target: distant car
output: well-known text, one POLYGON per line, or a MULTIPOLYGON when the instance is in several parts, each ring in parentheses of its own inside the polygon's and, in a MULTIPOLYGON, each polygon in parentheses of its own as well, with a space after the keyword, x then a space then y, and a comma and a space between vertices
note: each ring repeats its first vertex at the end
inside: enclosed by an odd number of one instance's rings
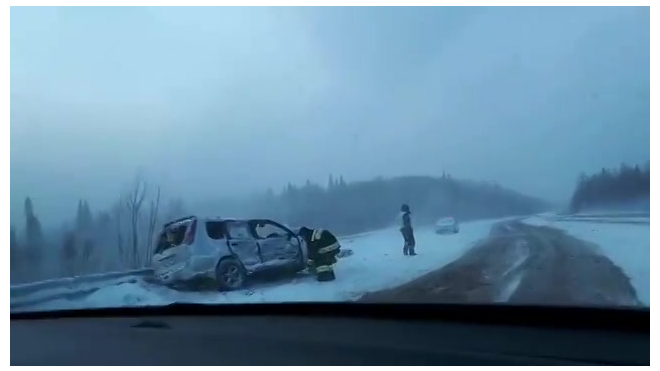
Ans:
POLYGON ((455 218, 451 217, 447 217, 441 219, 436 223, 435 228, 436 233, 440 234, 453 233, 459 233, 459 225, 455 218))
POLYGON ((151 265, 154 271, 155 279, 164 284, 172 284, 183 283, 197 280, 214 281, 219 290, 235 290, 244 286, 249 275, 266 271, 297 272, 306 269, 307 255, 305 243, 295 232, 281 224, 267 219, 248 219, 200 218, 193 215, 165 224, 157 237, 151 265), (168 231, 171 237, 168 242, 168 231))

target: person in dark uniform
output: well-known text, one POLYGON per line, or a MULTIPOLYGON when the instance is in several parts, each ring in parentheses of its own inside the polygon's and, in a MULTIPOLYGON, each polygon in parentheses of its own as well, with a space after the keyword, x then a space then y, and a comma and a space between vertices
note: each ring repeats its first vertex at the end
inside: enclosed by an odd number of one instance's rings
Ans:
POLYGON ((337 261, 336 256, 340 250, 340 245, 337 239, 333 234, 326 230, 320 229, 310 229, 302 226, 298 233, 305 240, 308 251, 308 266, 310 270, 316 277, 317 281, 323 282, 328 281, 332 281, 336 279, 333 266, 337 261))
POLYGON ((404 239, 404 244, 403 251, 404 255, 408 255, 413 256, 417 255, 415 252, 415 241, 411 219, 410 214, 411 214, 409 206, 406 204, 401 205, 401 212, 399 216, 400 220, 400 230, 404 239))

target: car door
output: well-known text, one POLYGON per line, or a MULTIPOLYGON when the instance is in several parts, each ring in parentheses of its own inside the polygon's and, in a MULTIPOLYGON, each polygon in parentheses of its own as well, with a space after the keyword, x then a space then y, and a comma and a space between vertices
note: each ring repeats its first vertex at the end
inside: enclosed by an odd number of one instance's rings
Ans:
POLYGON ((250 230, 251 227, 248 221, 226 221, 228 237, 227 241, 231 252, 240 260, 245 268, 249 271, 257 270, 263 262, 260 251, 260 248, 256 240, 250 230))
POLYGON ((252 223, 255 236, 259 245, 264 265, 273 266, 288 265, 297 263, 301 254, 299 242, 292 231, 276 222, 269 220, 253 220, 252 223))

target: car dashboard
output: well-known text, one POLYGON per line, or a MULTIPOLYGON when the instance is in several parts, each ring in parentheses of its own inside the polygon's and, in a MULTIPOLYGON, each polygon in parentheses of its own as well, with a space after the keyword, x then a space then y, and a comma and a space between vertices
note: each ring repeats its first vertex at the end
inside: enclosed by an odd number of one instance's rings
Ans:
POLYGON ((490 315, 487 307, 442 305, 340 304, 264 304, 208 306, 179 304, 165 307, 55 313, 33 313, 11 314, 11 365, 624 365, 648 365, 650 361, 649 310, 602 312, 586 309, 558 309, 554 314, 546 308, 493 306, 490 315), (564 320, 552 316, 571 315, 564 320))

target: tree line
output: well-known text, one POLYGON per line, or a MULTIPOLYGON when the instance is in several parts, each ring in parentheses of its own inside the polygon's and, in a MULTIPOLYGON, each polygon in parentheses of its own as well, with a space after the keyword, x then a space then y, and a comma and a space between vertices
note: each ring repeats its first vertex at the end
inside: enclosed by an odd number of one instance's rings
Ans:
POLYGON ((603 168, 600 172, 590 175, 584 173, 580 174, 570 202, 570 212, 576 212, 599 208, 616 208, 626 206, 638 207, 642 204, 647 204, 650 197, 650 162, 643 166, 638 165, 632 166, 625 164, 620 165, 620 167, 611 169, 603 168))
POLYGON ((378 178, 366 181, 346 182, 342 176, 337 177, 329 176, 327 184, 323 185, 307 181, 304 185, 298 186, 288 183, 279 193, 270 190, 251 198, 249 202, 223 202, 208 205, 217 210, 225 210, 232 215, 243 217, 257 216, 280 220, 293 227, 306 226, 327 228, 340 235, 352 234, 390 226, 395 223, 402 203, 408 203, 412 210, 415 224, 426 224, 435 222, 439 217, 452 216, 463 221, 484 218, 493 218, 511 215, 521 215, 540 211, 548 207, 543 201, 506 189, 495 183, 458 180, 444 173, 441 177, 419 176, 406 176, 390 178, 378 178))
POLYGON ((274 219, 293 227, 305 226, 327 228, 339 235, 352 234, 394 225, 401 203, 408 203, 412 209, 414 222, 419 225, 433 222, 442 216, 453 216, 462 221, 533 213, 542 210, 546 205, 541 201, 504 188, 494 183, 458 180, 445 173, 441 177, 409 176, 386 179, 378 178, 367 181, 346 182, 342 176, 329 176, 327 184, 321 185, 308 181, 302 185, 287 184, 278 192, 269 190, 244 198, 227 198, 214 201, 205 199, 203 204, 191 207, 181 198, 172 198, 163 204, 160 188, 139 178, 108 207, 94 211, 86 200, 79 200, 74 216, 56 230, 44 233, 32 201, 28 196, 24 204, 25 223, 22 232, 11 227, 11 283, 143 267, 150 262, 155 235, 165 222, 192 214, 274 219))
POLYGON ((20 232, 12 224, 10 248, 11 258, 11 283, 32 281, 43 279, 139 268, 147 265, 151 257, 151 248, 156 229, 169 218, 181 217, 185 212, 182 199, 172 199, 163 207, 161 203, 161 192, 159 186, 151 186, 139 177, 131 186, 129 190, 121 193, 109 208, 99 210, 94 212, 86 200, 79 200, 74 216, 55 229, 45 232, 38 218, 32 199, 27 197, 24 203, 25 224, 20 232))

